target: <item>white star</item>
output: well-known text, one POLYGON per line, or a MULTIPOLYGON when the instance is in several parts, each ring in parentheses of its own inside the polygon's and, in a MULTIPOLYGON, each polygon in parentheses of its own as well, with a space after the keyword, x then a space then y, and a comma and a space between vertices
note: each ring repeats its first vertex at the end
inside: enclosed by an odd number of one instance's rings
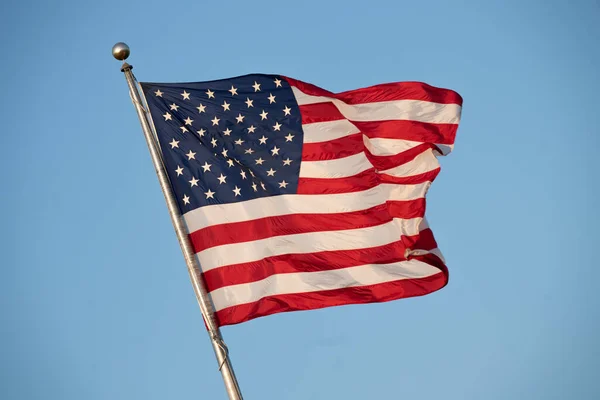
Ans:
POLYGON ((182 133, 188 132, 187 128, 185 126, 181 126, 180 128, 182 131, 182 133))
POLYGON ((276 123, 273 127, 274 131, 280 131, 280 129, 282 125, 277 122, 276 123))
POLYGON ((203 137, 204 136, 206 131, 205 130, 201 128, 201 129, 196 132, 198 133, 200 137, 203 137))
POLYGON ((178 168, 175 170, 177 174, 177 176, 179 176, 183 174, 183 171, 184 169, 178 165, 178 168))
POLYGON ((253 107, 253 100, 250 100, 248 97, 247 100, 244 102, 246 103, 248 108, 253 107))
POLYGON ((294 134, 293 136, 290 132, 286 137, 285 135, 286 141, 287 142, 291 142, 294 136, 294 134))
POLYGON ((171 114, 169 114, 168 112, 163 115, 163 117, 165 118, 165 122, 167 120, 172 120, 172 118, 171 114))
POLYGON ((266 144, 266 142, 268 138, 263 135, 259 140, 260 144, 266 144))
POLYGON ((276 85, 276 87, 280 87, 282 86, 281 81, 282 80, 276 79, 275 78, 274 82, 276 85))
POLYGON ((183 200, 184 204, 190 204, 189 198, 190 199, 187 195, 184 195, 183 200))
POLYGON ((264 182, 261 182, 260 184, 263 190, 266 190, 266 188, 264 184, 264 182))
POLYGON ((261 120, 267 119, 268 112, 266 112, 263 110, 261 114, 258 114, 261 116, 261 120))
POLYGON ((243 141, 244 142, 241 138, 237 140, 234 142, 234 143, 238 145, 242 145, 243 141))
POLYGON ((174 111, 178 111, 179 106, 174 103, 173 102, 170 106, 170 109, 174 111))
POLYGON ((226 136, 230 136, 232 131, 228 128, 224 131, 223 130, 223 134, 226 136))
POLYGON ((260 84, 258 84, 255 80, 253 87, 255 90, 255 92, 260 91, 260 84))
POLYGON ((291 111, 291 108, 287 107, 287 104, 286 107, 282 110, 284 111, 284 115, 290 115, 291 111))
POLYGON ((179 141, 176 141, 174 137, 171 143, 170 141, 170 146, 171 144, 172 149, 176 147, 178 147, 179 141))
POLYGON ((256 160, 255 161, 257 165, 262 165, 265 160, 261 159, 263 158, 259 158, 256 160))
POLYGON ((219 183, 219 184, 223 184, 226 183, 226 176, 225 176, 221 173, 222 174, 218 177, 219 183))
POLYGON ((255 192, 257 191, 257 187, 256 183, 254 183, 253 182, 252 187, 255 192))
POLYGON ((228 150, 224 148, 221 154, 224 156, 222 157, 227 157, 228 150))
POLYGON ((237 92, 237 88, 236 88, 232 85, 231 89, 228 91, 231 92, 232 96, 239 94, 237 92))
POLYGON ((249 133, 254 133, 254 132, 256 128, 252 125, 248 128, 249 133))
POLYGON ((196 153, 191 151, 191 149, 187 155, 188 159, 188 160, 195 159, 195 157, 196 153))
POLYGON ((236 197, 241 195, 240 193, 241 189, 236 186, 235 187, 233 190, 233 193, 234 191, 236 197))
POLYGON ((228 158, 227 162, 230 168, 231 167, 234 165, 234 164, 233 160, 229 159, 228 158))
POLYGON ((249 149, 245 150, 245 154, 251 154, 255 151, 254 150, 253 151, 250 147, 249 149))
POLYGON ((212 165, 213 164, 209 164, 205 161, 204 165, 200 166, 203 168, 204 172, 210 171, 210 169, 212 165))
POLYGON ((240 174, 242 178, 242 179, 246 179, 246 175, 245 171, 242 170, 240 173, 240 174))
POLYGON ((211 141, 212 146, 215 147, 217 146, 217 142, 216 138, 213 138, 211 141))
POLYGON ((157 97, 162 97, 163 92, 161 92, 158 88, 157 91, 156 90, 155 94, 157 97))
POLYGON ((241 113, 236 117, 237 123, 242 123, 245 117, 246 116, 241 115, 241 113))
POLYGON ((190 93, 189 93, 184 90, 184 92, 180 95, 182 95, 184 100, 188 100, 190 99, 189 95, 190 97, 190 93))
POLYGON ((184 120, 185 124, 188 125, 192 125, 193 120, 189 117, 186 117, 188 118, 184 120))
POLYGON ((280 149, 275 146, 271 151, 273 156, 278 155, 279 155, 279 151, 280 149))
POLYGON ((206 199, 210 198, 214 199, 213 194, 214 196, 215 192, 213 192, 209 189, 208 191, 204 193, 206 195, 206 199))
POLYGON ((283 164, 284 166, 288 165, 287 166, 291 165, 292 160, 288 158, 285 160, 283 160, 283 164))
POLYGON ((199 186, 197 184, 199 180, 194 177, 191 178, 193 179, 188 182, 191 184, 191 187, 195 186, 199 186))
POLYGON ((275 103, 275 100, 276 96, 273 96, 271 92, 269 97, 268 97, 270 104, 275 103))
POLYGON ((225 112, 226 111, 230 110, 230 104, 225 101, 224 102, 222 105, 222 106, 225 112))
POLYGON ((212 121, 213 125, 214 126, 219 124, 220 119, 215 116, 211 121, 212 121))
POLYGON ((206 106, 204 106, 204 105, 200 103, 198 107, 196 107, 199 111, 199 113, 204 113, 205 111, 206 106))
POLYGON ((209 88, 206 93, 207 94, 209 99, 211 98, 215 98, 214 93, 215 92, 212 92, 209 88))
POLYGON ((279 187, 282 188, 286 188, 288 184, 284 179, 283 181, 279 183, 279 187))
POLYGON ((271 167, 271 169, 267 171, 267 175, 270 176, 274 176, 274 175, 276 172, 276 170, 273 170, 271 167))

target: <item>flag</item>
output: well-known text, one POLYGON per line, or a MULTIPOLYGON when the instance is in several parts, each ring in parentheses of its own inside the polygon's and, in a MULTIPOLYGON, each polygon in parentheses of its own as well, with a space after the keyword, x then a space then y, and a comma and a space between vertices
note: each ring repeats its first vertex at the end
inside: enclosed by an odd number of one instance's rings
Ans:
POLYGON ((164 164, 220 326, 235 324, 275 313, 361 303, 375 303, 428 294, 447 285, 449 272, 425 217, 426 192, 440 171, 438 158, 452 151, 462 108, 462 98, 457 92, 417 82, 388 83, 335 94, 309 83, 279 75, 253 74, 222 80, 187 83, 140 83, 155 129, 164 164))

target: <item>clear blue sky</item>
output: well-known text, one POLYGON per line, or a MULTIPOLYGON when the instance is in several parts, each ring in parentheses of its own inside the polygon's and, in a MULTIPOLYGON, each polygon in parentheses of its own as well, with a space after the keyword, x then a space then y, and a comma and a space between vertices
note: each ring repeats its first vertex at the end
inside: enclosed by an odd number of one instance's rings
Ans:
POLYGON ((600 274, 594 252, 599 243, 598 151, 600 130, 600 5, 595 1, 479 1, 301 1, 106 1, 88 2, 4 2, 0 8, 2 106, 1 165, 0 374, 0 398, 10 400, 225 399, 225 393, 124 78, 109 51, 116 41, 125 41, 133 48, 130 60, 138 79, 148 81, 201 81, 257 72, 285 74, 337 92, 389 81, 417 80, 459 91, 465 102, 454 153, 442 160, 442 172, 428 193, 428 218, 449 265, 450 285, 433 295, 381 304, 350 306, 275 315, 222 329, 246 399, 409 399, 413 400, 600 399, 600 302, 597 295, 600 274))

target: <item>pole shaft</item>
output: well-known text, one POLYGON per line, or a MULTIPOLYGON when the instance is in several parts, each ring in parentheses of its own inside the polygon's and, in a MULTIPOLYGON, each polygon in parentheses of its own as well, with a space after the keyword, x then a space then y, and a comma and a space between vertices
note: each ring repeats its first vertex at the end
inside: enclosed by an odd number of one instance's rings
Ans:
POLYGON ((125 63, 122 68, 138 115, 160 186, 164 195, 172 222, 183 253, 194 291, 209 332, 210 339, 215 353, 224 382, 226 390, 230 400, 242 400, 242 395, 229 358, 226 347, 215 319, 214 310, 201 277, 201 272, 181 216, 178 209, 175 197, 170 185, 168 176, 163 163, 161 154, 143 105, 141 97, 129 64, 125 63))

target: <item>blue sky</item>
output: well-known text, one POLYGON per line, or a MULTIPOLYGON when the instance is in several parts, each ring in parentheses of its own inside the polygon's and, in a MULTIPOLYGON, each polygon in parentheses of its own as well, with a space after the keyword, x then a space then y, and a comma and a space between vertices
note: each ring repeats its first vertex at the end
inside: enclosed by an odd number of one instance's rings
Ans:
POLYGON ((454 153, 442 160, 442 171, 428 194, 428 218, 450 269, 450 285, 433 295, 387 303, 280 314, 222 329, 246 399, 590 399, 599 398, 600 306, 596 288, 600 278, 593 252, 598 244, 598 173, 600 62, 600 6, 594 1, 418 2, 388 1, 219 2, 134 0, 126 2, 4 2, 0 8, 2 102, 0 228, 3 257, 0 275, 0 399, 225 399, 223 386, 123 76, 109 51, 117 40, 132 46, 131 65, 141 81, 203 81, 256 72, 285 74, 337 92, 390 81, 417 80, 458 91, 465 100, 454 153))

